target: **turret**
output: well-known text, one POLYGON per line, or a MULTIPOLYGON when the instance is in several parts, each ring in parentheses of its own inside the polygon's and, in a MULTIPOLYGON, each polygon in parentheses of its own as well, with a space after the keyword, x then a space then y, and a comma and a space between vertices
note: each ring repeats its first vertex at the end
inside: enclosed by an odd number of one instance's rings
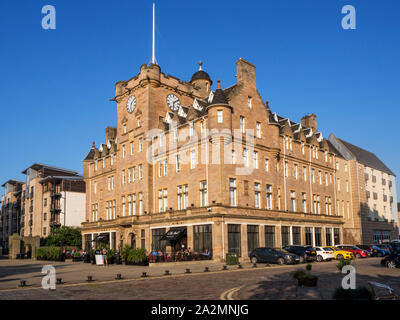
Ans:
POLYGON ((202 70, 202 64, 203 64, 200 60, 199 65, 199 70, 195 73, 193 75, 190 82, 197 88, 199 96, 203 98, 207 97, 209 94, 211 89, 212 81, 208 73, 202 70))

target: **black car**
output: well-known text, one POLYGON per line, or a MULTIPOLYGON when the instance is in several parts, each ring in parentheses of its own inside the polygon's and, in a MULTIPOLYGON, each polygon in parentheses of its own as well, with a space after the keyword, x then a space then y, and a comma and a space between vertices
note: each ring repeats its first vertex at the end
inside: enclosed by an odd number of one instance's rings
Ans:
POLYGON ((300 257, 287 251, 281 249, 277 249, 266 247, 261 248, 257 248, 253 250, 250 254, 250 259, 252 263, 264 262, 265 263, 276 263, 281 265, 284 264, 294 264, 300 262, 300 257))
POLYGON ((389 268, 400 268, 400 254, 396 252, 397 253, 392 253, 388 256, 381 260, 381 264, 389 268))
POLYGON ((306 262, 311 262, 316 260, 316 251, 313 247, 309 246, 291 245, 289 245, 284 247, 285 250, 300 257, 300 263, 306 262))

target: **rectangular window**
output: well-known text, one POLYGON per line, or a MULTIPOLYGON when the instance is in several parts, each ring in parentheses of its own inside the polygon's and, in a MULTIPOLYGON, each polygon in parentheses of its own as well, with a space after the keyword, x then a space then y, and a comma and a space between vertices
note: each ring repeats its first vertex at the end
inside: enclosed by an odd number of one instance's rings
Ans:
POLYGON ((332 229, 330 228, 325 228, 326 234, 326 244, 327 246, 331 246, 332 244, 332 229))
POLYGON ((141 163, 138 167, 139 173, 139 180, 142 180, 143 178, 143 169, 141 163))
POLYGON ((183 191, 182 186, 178 186, 177 190, 178 200, 178 210, 182 210, 183 208, 183 191))
POLYGON ((143 139, 141 138, 139 138, 139 152, 142 152, 143 150, 143 139))
POLYGON ((189 136, 192 137, 193 137, 194 133, 194 123, 192 120, 189 124, 189 136))
POLYGON ((290 245, 290 227, 286 226, 282 226, 281 228, 282 246, 283 247, 290 245))
POLYGON ((306 167, 303 167, 303 180, 306 181, 307 181, 307 171, 306 167))
POLYGON ((223 123, 223 112, 222 110, 218 110, 217 113, 217 122, 219 123, 223 123))
POLYGON ((273 226, 265 226, 265 247, 274 248, 275 246, 275 227, 273 226))
POLYGON ((203 207, 207 206, 208 204, 207 187, 207 181, 201 181, 200 184, 200 206, 203 207))
POLYGON ((296 195, 295 191, 291 191, 290 193, 291 203, 291 210, 292 212, 296 212, 296 195))
POLYGON ((126 149, 124 144, 122 147, 122 158, 125 159, 126 153, 126 149))
POLYGON ((132 214, 135 215, 136 215, 136 194, 133 194, 132 197, 132 214))
POLYGON ((230 206, 236 206, 237 194, 236 179, 229 178, 229 188, 230 202, 230 206))
POLYGON ((125 170, 122 170, 122 184, 124 185, 126 181, 126 179, 125 170))
POLYGON ((266 207, 268 210, 272 210, 272 186, 270 185, 266 185, 266 207))
POLYGON ((169 190, 165 189, 163 191, 163 197, 164 211, 165 213, 168 209, 168 191, 169 190))
POLYGON ((212 225, 197 225, 193 226, 193 239, 194 251, 197 252, 202 252, 200 253, 206 252, 207 249, 212 255, 212 225))
POLYGON ((179 173, 180 171, 180 155, 178 155, 180 154, 176 155, 176 172, 179 173))
POLYGON ((158 189, 158 206, 160 214, 162 211, 163 213, 163 193, 161 188, 159 191, 158 189))
POLYGON ((152 229, 152 251, 153 251, 159 252, 157 251, 166 252, 167 240, 161 240, 161 239, 166 232, 166 229, 164 228, 160 228, 158 229, 152 229))
POLYGON ((146 249, 145 244, 145 230, 143 229, 141 229, 141 247, 142 249, 146 249))
POLYGON ((132 196, 130 195, 128 195, 128 215, 131 216, 132 214, 132 196))
POLYGON ((232 254, 236 254, 239 258, 241 255, 241 225, 233 224, 228 224, 228 253, 232 254))
POLYGON ((298 177, 298 165, 296 164, 294 164, 294 177, 297 181, 298 177))
POLYGON ((248 251, 248 255, 250 255, 250 254, 254 249, 259 247, 259 229, 258 225, 247 225, 247 233, 248 251))
POLYGON ((248 106, 251 110, 252 106, 252 97, 248 97, 248 106))
POLYGON ((288 177, 288 170, 289 172, 288 166, 288 162, 285 162, 284 167, 284 173, 285 177, 288 177))
POLYGON ((256 134, 257 138, 261 138, 261 123, 257 122, 256 125, 256 134))
POLYGON ((258 169, 258 152, 254 151, 253 154, 253 168, 258 169))
POLYGON ((143 195, 141 192, 137 195, 139 195, 139 215, 142 215, 143 213, 143 195))
POLYGON ((244 166, 247 167, 249 166, 248 151, 245 147, 243 150, 243 156, 244 166))
POLYGON ((162 177, 163 171, 163 163, 162 161, 158 161, 158 176, 161 177, 162 177))
POLYGON ((321 234, 321 229, 320 227, 316 227, 315 229, 314 227, 315 233, 315 246, 320 246, 322 245, 321 234))
POLYGON ((301 245, 301 228, 299 227, 292 227, 292 233, 293 245, 301 245))
POLYGON ((167 164, 167 160, 165 158, 163 167, 164 173, 163 171, 164 176, 167 176, 168 168, 167 164))
POLYGON ((312 246, 313 245, 312 240, 312 229, 310 227, 306 227, 305 230, 305 239, 306 245, 312 246))
POLYGON ((125 195, 124 197, 123 195, 122 200, 122 215, 125 216, 126 212, 125 195))
POLYGON ((188 185, 186 184, 187 185, 183 185, 183 207, 185 210, 189 206, 188 195, 188 185))
POLYGON ((111 179, 111 189, 114 190, 114 176, 112 176, 111 179))
POLYGON ((255 183, 254 186, 254 190, 255 204, 255 208, 261 208, 261 190, 260 183, 255 183))
POLYGON ((269 159, 265 159, 265 171, 268 172, 269 172, 269 159))
POLYGON ((245 118, 242 116, 240 116, 240 127, 241 133, 245 133, 245 118))
POLYGON ((304 212, 305 213, 307 209, 306 210, 307 206, 307 197, 305 192, 303 192, 302 195, 302 212, 304 212))
POLYGON ((325 184, 327 187, 329 182, 328 178, 328 174, 326 171, 325 176, 325 184))
POLYGON ((130 155, 133 156, 134 154, 134 142, 130 142, 130 155))

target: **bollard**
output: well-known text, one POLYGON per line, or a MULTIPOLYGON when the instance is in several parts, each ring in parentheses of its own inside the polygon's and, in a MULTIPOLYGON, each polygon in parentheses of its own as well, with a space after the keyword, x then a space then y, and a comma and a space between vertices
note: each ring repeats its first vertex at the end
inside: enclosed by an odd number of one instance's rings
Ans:
POLYGON ((147 277, 147 273, 146 272, 142 272, 142 276, 140 277, 144 278, 147 277))
POLYGON ((121 274, 117 274, 115 279, 117 280, 121 280, 122 278, 121 274))
POLYGON ((205 267, 204 273, 205 272, 209 272, 209 267, 205 267))
POLYGON ((87 276, 87 282, 92 282, 93 281, 93 277, 90 275, 91 276, 87 276))
POLYGON ((57 278, 57 280, 56 284, 62 284, 62 278, 57 278))
POLYGON ((188 267, 185 272, 186 273, 188 274, 192 272, 190 270, 188 267))
POLYGON ((169 270, 165 270, 165 275, 170 275, 170 274, 169 270))
POLYGON ((23 287, 27 286, 26 285, 26 281, 24 280, 20 280, 20 285, 18 286, 23 287))
POLYGON ((224 265, 222 270, 228 270, 227 266, 225 265, 224 265))

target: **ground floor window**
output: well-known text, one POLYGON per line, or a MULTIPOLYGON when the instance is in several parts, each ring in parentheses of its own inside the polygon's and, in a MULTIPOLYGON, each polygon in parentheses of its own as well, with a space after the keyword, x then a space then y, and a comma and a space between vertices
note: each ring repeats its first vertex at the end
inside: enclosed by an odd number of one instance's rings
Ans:
POLYGON ((165 240, 161 240, 162 236, 166 233, 166 229, 164 228, 160 228, 156 229, 152 229, 152 251, 160 251, 165 252, 166 247, 166 243, 167 244, 165 240))
POLYGON ((301 228, 299 227, 292 227, 293 244, 294 245, 300 245, 301 243, 301 228))
POLYGON ((321 229, 320 227, 316 227, 314 230, 315 238, 315 246, 320 246, 322 245, 321 236, 321 229))
POLYGON ((373 233, 373 239, 374 243, 382 243, 390 241, 391 237, 390 231, 386 230, 374 230, 373 233))
POLYGON ((332 229, 330 228, 326 228, 326 244, 327 246, 331 246, 332 244, 332 229))
POLYGON ((275 227, 273 226, 265 226, 265 247, 275 248, 275 227))
POLYGON ((145 229, 141 229, 141 247, 142 249, 146 249, 145 244, 145 229))
POLYGON ((249 256, 250 254, 253 250, 259 246, 259 227, 256 225, 248 225, 247 228, 248 251, 249 256))
POLYGON ((305 239, 306 245, 313 245, 312 240, 312 234, 311 229, 310 227, 306 227, 305 230, 305 239))
POLYGON ((340 241, 340 237, 339 228, 334 228, 334 245, 337 245, 341 243, 340 241))
POLYGON ((286 226, 282 226, 281 229, 282 247, 284 247, 288 245, 290 245, 290 227, 286 226))
POLYGON ((233 254, 237 254, 235 255, 241 256, 241 225, 232 224, 228 224, 228 253, 233 254))
POLYGON ((202 253, 206 252, 206 250, 211 253, 212 251, 212 225, 196 225, 198 226, 193 226, 193 234, 194 248, 194 252, 202 253))
POLYGON ((85 242, 85 243, 84 247, 86 252, 88 252, 91 248, 92 250, 92 236, 91 234, 87 234, 84 236, 85 242))

